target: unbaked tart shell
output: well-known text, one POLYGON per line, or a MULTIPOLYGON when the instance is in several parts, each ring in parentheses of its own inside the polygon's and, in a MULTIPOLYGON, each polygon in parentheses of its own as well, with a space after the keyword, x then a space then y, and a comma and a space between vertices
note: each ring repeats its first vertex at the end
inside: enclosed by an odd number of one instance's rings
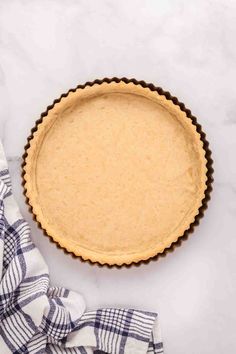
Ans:
POLYGON ((23 165, 23 177, 25 194, 32 212, 41 228, 61 247, 77 256, 94 263, 120 266, 140 263, 161 254, 165 254, 167 249, 172 249, 191 231, 202 215, 209 197, 212 179, 212 162, 208 145, 204 134, 189 110, 174 97, 161 89, 140 81, 114 78, 88 83, 71 90, 53 103, 41 117, 34 128, 26 146, 23 165))

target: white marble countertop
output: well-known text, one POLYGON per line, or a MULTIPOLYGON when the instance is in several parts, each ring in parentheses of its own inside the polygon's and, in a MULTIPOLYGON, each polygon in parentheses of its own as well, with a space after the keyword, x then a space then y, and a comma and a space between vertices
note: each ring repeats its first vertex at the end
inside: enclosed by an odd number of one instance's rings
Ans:
POLYGON ((119 0, 45 0, 37 1, 23 0, 1 1, 0 3, 0 135, 5 148, 13 181, 15 195, 25 217, 32 226, 33 238, 48 263, 53 284, 66 286, 82 293, 86 297, 88 309, 104 306, 125 306, 159 311, 166 354, 211 354, 219 353, 236 354, 235 324, 236 320, 236 113, 236 2, 232 0, 201 0, 197 1, 179 0, 119 0), (142 267, 120 270, 94 267, 67 256, 47 239, 36 226, 27 210, 22 192, 20 172, 21 156, 31 128, 40 114, 53 99, 77 84, 105 76, 132 77, 154 83, 168 90, 186 104, 198 118, 207 134, 213 152, 215 175, 214 191, 205 217, 193 235, 177 250, 165 258, 142 267))

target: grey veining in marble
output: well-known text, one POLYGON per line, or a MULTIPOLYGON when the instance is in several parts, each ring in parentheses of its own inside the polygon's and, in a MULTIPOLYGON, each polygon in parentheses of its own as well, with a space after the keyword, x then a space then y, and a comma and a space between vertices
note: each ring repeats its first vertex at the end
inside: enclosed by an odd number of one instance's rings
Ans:
POLYGON ((232 0, 200 0, 196 1, 182 0, 102 0, 98 1, 86 0, 0 0, 0 135, 6 151, 12 176, 15 195, 24 215, 31 225, 34 240, 49 264, 52 284, 63 285, 83 293, 89 309, 101 306, 130 306, 154 310, 160 313, 165 349, 167 354, 211 354, 219 353, 236 354, 235 324, 236 320, 236 159, 236 2, 232 0), (27 210, 22 193, 20 173, 21 155, 31 128, 42 111, 59 95, 80 83, 105 76, 119 76, 136 77, 163 87, 184 102, 198 118, 207 134, 213 153, 215 173, 214 191, 208 211, 194 235, 175 252, 164 259, 139 268, 112 270, 94 267, 67 256, 48 240, 36 226, 27 210))

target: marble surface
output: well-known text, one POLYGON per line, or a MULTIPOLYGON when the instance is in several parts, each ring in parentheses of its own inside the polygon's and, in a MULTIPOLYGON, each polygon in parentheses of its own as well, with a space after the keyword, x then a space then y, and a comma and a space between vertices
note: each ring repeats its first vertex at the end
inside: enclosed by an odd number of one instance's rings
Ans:
POLYGON ((232 0, 200 0, 196 1, 180 0, 119 0, 102 0, 98 1, 84 0, 10 0, 0 0, 0 135, 5 148, 13 181, 15 195, 25 217, 31 224, 34 241, 41 251, 49 266, 52 284, 63 285, 80 292, 85 296, 89 309, 105 306, 126 306, 159 311, 166 354, 206 354, 221 353, 234 354, 236 350, 235 324, 236 320, 236 221, 236 166, 235 162, 236 144, 236 2, 232 0), (123 269, 119 270, 94 267, 67 256, 46 238, 36 226, 27 210, 22 192, 20 172, 21 156, 31 128, 42 111, 59 95, 80 83, 106 76, 119 76, 136 77, 163 87, 184 102, 198 118, 208 136, 213 153, 215 173, 214 191, 206 215, 192 237, 172 254, 161 260, 139 268, 123 269))

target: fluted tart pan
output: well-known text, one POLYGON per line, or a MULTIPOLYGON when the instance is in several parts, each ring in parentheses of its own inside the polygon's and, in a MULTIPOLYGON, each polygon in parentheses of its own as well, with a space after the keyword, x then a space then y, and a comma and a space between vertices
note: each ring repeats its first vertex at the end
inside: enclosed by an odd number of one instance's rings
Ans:
POLYGON ((77 86, 53 102, 41 116, 32 130, 28 140, 23 158, 22 173, 25 196, 36 221, 48 236, 60 247, 85 261, 102 265, 117 266, 139 264, 166 254, 180 244, 193 230, 202 216, 210 196, 213 172, 211 154, 208 143, 201 127, 188 109, 169 93, 154 85, 132 79, 105 78, 77 86))

